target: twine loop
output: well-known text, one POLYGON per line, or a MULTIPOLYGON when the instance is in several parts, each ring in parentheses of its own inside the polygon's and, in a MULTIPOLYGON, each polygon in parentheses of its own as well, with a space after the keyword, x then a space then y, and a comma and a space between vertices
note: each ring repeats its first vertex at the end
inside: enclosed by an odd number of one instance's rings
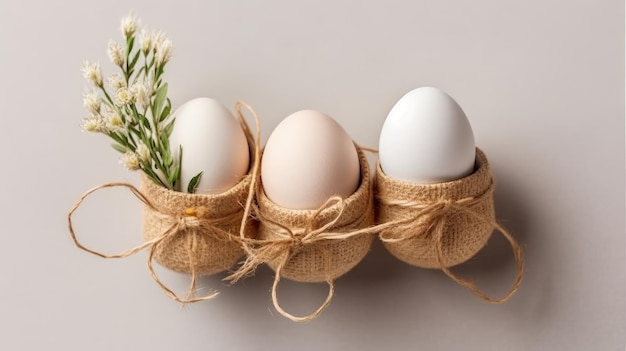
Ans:
POLYGON ((202 297, 194 297, 197 278, 195 258, 194 253, 196 249, 199 235, 211 235, 222 240, 241 240, 237 237, 220 228, 218 224, 224 223, 238 219, 239 214, 235 213, 218 219, 202 218, 185 214, 170 214, 162 212, 138 189, 133 184, 122 182, 110 182, 98 186, 84 193, 68 213, 68 228, 75 245, 80 249, 103 258, 125 258, 145 249, 149 250, 147 266, 152 277, 165 293, 174 300, 183 303, 189 303, 213 299, 219 292, 214 292, 202 297), (160 235, 133 248, 118 254, 106 254, 86 247, 79 241, 73 228, 72 217, 74 213, 88 196, 99 190, 114 187, 124 187, 128 189, 150 210, 157 214, 166 224, 167 229, 160 235), (181 298, 162 282, 156 274, 152 263, 158 247, 162 242, 184 232, 188 238, 189 267, 191 274, 191 283, 186 298, 181 298))
POLYGON ((330 273, 330 269, 332 258, 329 251, 319 247, 327 270, 325 282, 329 288, 327 297, 321 305, 312 313, 302 316, 296 316, 288 312, 280 305, 277 291, 282 277, 282 273, 291 258, 295 256, 307 247, 324 242, 339 240, 344 240, 361 235, 375 234, 375 226, 358 229, 373 210, 369 201, 367 208, 356 218, 348 223, 341 223, 346 211, 346 201, 339 196, 333 196, 308 216, 303 227, 291 228, 275 221, 267 215, 256 205, 252 206, 253 211, 262 224, 277 237, 272 239, 244 241, 244 246, 248 254, 247 258, 237 271, 224 279, 233 283, 253 273, 260 264, 273 261, 277 262, 272 290, 272 299, 274 306, 279 313, 290 320, 298 322, 306 322, 317 318, 330 303, 334 295, 334 280, 330 273), (324 212, 332 208, 338 212, 332 218, 322 225, 320 225, 324 212))
POLYGON ((211 299, 218 295, 216 291, 202 297, 194 297, 197 279, 196 264, 195 259, 200 235, 211 235, 218 240, 235 241, 243 247, 246 237, 245 230, 251 208, 259 172, 260 160, 260 147, 261 131, 259 118, 251 106, 242 101, 237 101, 235 106, 238 120, 243 130, 249 145, 253 163, 250 174, 245 177, 252 177, 241 223, 239 237, 219 227, 224 224, 239 220, 241 212, 235 212, 220 218, 211 218, 207 215, 210 210, 202 206, 184 209, 181 213, 166 213, 161 211, 138 189, 130 183, 122 182, 109 182, 93 188, 82 195, 68 213, 68 228, 75 245, 80 249, 103 258, 125 258, 145 249, 149 251, 147 266, 152 277, 168 297, 183 304, 202 301, 211 299), (72 222, 72 217, 74 213, 88 196, 99 190, 113 187, 124 187, 128 189, 151 211, 166 224, 167 229, 160 235, 124 252, 116 254, 105 254, 84 246, 78 239, 74 230, 72 222), (162 282, 158 277, 153 267, 153 261, 159 244, 184 232, 187 236, 187 252, 189 256, 189 269, 191 273, 191 279, 186 298, 181 298, 162 282), (247 108, 252 113, 256 126, 257 132, 255 137, 244 117, 242 109, 247 108))
POLYGON ((381 231, 379 236, 382 242, 395 243, 406 241, 418 237, 433 238, 439 267, 450 279, 465 287, 484 301, 497 304, 507 301, 520 287, 524 272, 524 261, 521 247, 508 230, 489 215, 478 211, 474 208, 494 192, 494 185, 493 180, 484 192, 476 196, 463 198, 458 200, 445 199, 428 204, 407 201, 388 199, 382 196, 376 197, 381 206, 399 207, 410 210, 399 219, 379 225, 381 231), (510 243, 517 266, 517 275, 510 289, 502 297, 496 298, 491 297, 478 288, 474 282, 459 277, 450 270, 445 262, 443 247, 444 229, 447 220, 458 214, 466 214, 487 225, 493 230, 497 231, 510 243), (401 229, 402 233, 391 236, 384 229, 401 229))
MULTIPOLYGON (((249 146, 252 159, 252 165, 249 174, 251 178, 248 194, 244 207, 244 211, 239 232, 240 239, 244 242, 249 241, 246 235, 245 229, 248 221, 252 216, 252 209, 254 205, 254 198, 256 191, 259 186, 260 182, 261 144, 262 133, 260 123, 260 118, 254 109, 248 104, 240 100, 236 100, 235 107, 236 117, 242 127, 249 146), (245 119, 244 109, 248 110, 251 114, 256 126, 256 135, 254 135, 245 119)), ((246 244, 242 247, 246 248, 246 244)))

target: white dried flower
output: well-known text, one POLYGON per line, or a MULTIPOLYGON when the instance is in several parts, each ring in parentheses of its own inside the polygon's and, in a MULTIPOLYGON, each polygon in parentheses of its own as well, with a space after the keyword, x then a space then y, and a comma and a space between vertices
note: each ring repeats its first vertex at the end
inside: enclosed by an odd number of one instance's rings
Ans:
POLYGON ((94 133, 99 132, 106 132, 106 127, 104 121, 101 116, 92 114, 84 118, 80 126, 83 131, 88 132, 94 133))
POLYGON ((128 151, 121 156, 119 162, 125 167, 129 170, 134 171, 140 169, 140 166, 139 159, 136 153, 129 151, 128 151))
POLYGON ((107 81, 109 85, 114 91, 118 91, 119 89, 124 88, 126 87, 126 83, 124 79, 118 72, 111 74, 107 79, 107 81))
POLYGON ((125 58, 123 50, 123 49, 118 43, 113 40, 110 40, 108 46, 107 52, 110 59, 112 63, 120 67, 124 66, 125 58))
POLYGON ((156 48, 155 61, 157 66, 162 66, 170 60, 173 49, 173 45, 170 39, 165 39, 159 43, 156 48))
POLYGON ((112 108, 107 107, 105 113, 106 127, 108 131, 115 132, 126 132, 125 124, 118 111, 112 108))
POLYGON ((138 154, 139 160, 143 163, 148 163, 150 160, 150 153, 148 148, 145 144, 141 143, 137 146, 136 151, 137 156, 138 154))
POLYGON ((143 82, 137 82, 131 86, 131 91, 133 95, 136 102, 140 105, 143 110, 147 110, 150 105, 151 92, 149 87, 143 82))
POLYGON ((140 43, 142 52, 147 56, 150 51, 152 50, 154 43, 155 35, 155 31, 149 32, 144 29, 144 30, 141 31, 140 38, 140 43))
POLYGON ((82 69, 83 77, 89 81, 94 85, 100 87, 102 86, 102 73, 101 68, 99 63, 95 62, 85 61, 82 69))
POLYGON ((116 98, 116 102, 119 106, 123 106, 131 104, 134 102, 134 97, 133 92, 125 87, 123 87, 117 90, 115 98, 116 98))
POLYGON ((92 90, 88 90, 83 92, 83 104, 86 109, 91 113, 96 115, 100 112, 101 106, 101 101, 97 94, 92 90))
POLYGON ((139 25, 136 17, 134 13, 131 12, 131 13, 122 19, 121 26, 121 31, 125 38, 127 39, 133 36, 137 30, 139 25))
POLYGON ((153 32, 151 33, 152 37, 152 48, 155 53, 156 53, 157 49, 167 38, 166 39, 166 34, 162 31, 156 31, 158 32, 153 32))

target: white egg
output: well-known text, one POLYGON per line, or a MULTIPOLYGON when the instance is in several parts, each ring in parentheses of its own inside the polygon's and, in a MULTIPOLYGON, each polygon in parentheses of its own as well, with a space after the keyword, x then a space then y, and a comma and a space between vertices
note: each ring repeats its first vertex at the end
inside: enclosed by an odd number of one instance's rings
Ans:
POLYGON ((380 134, 379 149, 379 158, 382 170, 389 176, 397 179, 419 183, 437 183, 461 178, 473 172, 475 161, 475 141, 471 126, 464 112, 452 97, 437 88, 423 87, 408 92, 393 106, 386 119, 380 134))
POLYGON ((179 107, 172 115, 176 118, 170 140, 170 146, 174 160, 178 163, 179 155, 179 146, 182 146, 182 157, 181 170, 178 190, 186 192, 190 181, 193 177, 202 172, 197 188, 195 193, 221 193, 237 184, 248 171, 250 159, 248 142, 238 121, 229 110, 217 101, 209 98, 201 97, 189 101, 179 107))
POLYGON ((342 127, 330 117, 320 112, 311 110, 303 110, 288 116, 274 130, 266 143, 261 164, 261 177, 264 190, 269 199, 281 207, 292 209, 317 209, 332 196, 337 195, 345 198, 353 194, 359 184, 360 178, 360 166, 356 146, 342 127))

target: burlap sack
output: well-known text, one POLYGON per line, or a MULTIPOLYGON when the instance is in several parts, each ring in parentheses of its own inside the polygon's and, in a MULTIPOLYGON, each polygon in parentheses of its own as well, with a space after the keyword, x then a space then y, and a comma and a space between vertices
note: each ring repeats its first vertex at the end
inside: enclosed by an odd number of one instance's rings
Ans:
POLYGON ((248 142, 251 159, 251 166, 247 175, 237 184, 230 189, 220 194, 190 194, 172 191, 158 185, 142 172, 141 190, 127 182, 111 182, 100 185, 88 191, 81 196, 68 213, 68 229, 77 248, 106 259, 129 257, 147 248, 148 251, 148 269, 153 279, 170 298, 181 303, 188 303, 209 300, 216 296, 216 291, 202 297, 194 297, 198 275, 209 275, 229 269, 243 256, 246 242, 251 241, 258 225, 250 215, 260 167, 260 143, 261 133, 259 119, 252 107, 242 101, 237 101, 235 105, 236 115, 248 142), (144 204, 144 243, 123 252, 115 254, 107 254, 84 246, 78 239, 72 224, 72 216, 86 198, 97 191, 115 187, 125 187, 139 200, 144 204), (190 274, 191 280, 186 298, 181 298, 160 280, 153 268, 153 260, 172 270, 190 274), (244 118, 244 108, 251 112, 257 127, 255 138, 244 118))
POLYGON ((483 248, 494 230, 495 215, 493 199, 493 179, 486 155, 478 148, 475 170, 471 175, 454 181, 432 184, 418 184, 394 179, 385 175, 378 163, 375 184, 377 223, 382 224, 392 222, 401 222, 382 231, 380 235, 385 247, 397 258, 416 267, 431 268, 450 267, 467 261, 483 248), (438 256, 438 243, 440 247, 440 260, 438 256), (437 236, 437 230, 442 230, 437 236))
MULTIPOLYGON (((189 273, 194 272, 199 275, 210 275, 230 269, 245 253, 238 239, 244 211, 243 205, 248 195, 251 179, 250 175, 245 176, 240 182, 230 189, 220 194, 191 194, 172 191, 158 185, 142 173, 141 184, 141 191, 159 211, 155 211, 148 206, 144 206, 144 240, 148 241, 163 235, 172 224, 170 218, 195 219, 179 225, 177 233, 156 244, 155 249, 155 260, 161 265, 176 272, 189 273)), ((252 237, 256 228, 255 221, 247 221, 246 233, 248 237, 252 237)))
POLYGON ((368 252, 373 241, 373 234, 367 233, 340 239, 342 234, 372 225, 374 221, 372 189, 368 162, 361 149, 357 147, 361 169, 361 177, 360 184, 355 193, 343 201, 343 213, 340 213, 341 204, 335 203, 320 211, 312 210, 295 210, 283 208, 272 202, 265 194, 261 186, 257 192, 258 207, 261 215, 257 239, 270 241, 283 239, 287 236, 282 228, 288 228, 296 238, 286 246, 278 246, 281 251, 266 263, 275 271, 283 259, 287 259, 279 273, 282 277, 299 282, 324 282, 331 281, 349 271, 359 263, 368 252), (305 228, 318 229, 336 219, 336 223, 319 236, 314 236, 309 240, 299 241, 307 235, 305 228), (337 235, 335 239, 325 239, 321 237, 327 235, 332 236, 337 235))
POLYGON ((247 217, 246 206, 250 192, 256 185, 251 183, 258 177, 260 157, 260 125, 258 116, 252 107, 243 101, 237 101, 235 105, 236 116, 248 143, 251 158, 249 172, 241 181, 231 188, 219 194, 193 194, 171 191, 156 184, 142 172, 141 191, 153 206, 144 206, 144 240, 147 242, 169 233, 164 239, 156 242, 152 249, 155 260, 164 267, 179 272, 192 274, 192 287, 195 285, 195 275, 210 275, 230 269, 244 254, 243 239, 254 237, 258 223, 251 218, 247 218, 242 238, 241 226, 244 215, 247 217), (251 112, 257 127, 256 139, 244 118, 244 108, 251 112), (173 229, 175 235, 168 235, 173 229), (173 227, 172 219, 177 220, 173 227))

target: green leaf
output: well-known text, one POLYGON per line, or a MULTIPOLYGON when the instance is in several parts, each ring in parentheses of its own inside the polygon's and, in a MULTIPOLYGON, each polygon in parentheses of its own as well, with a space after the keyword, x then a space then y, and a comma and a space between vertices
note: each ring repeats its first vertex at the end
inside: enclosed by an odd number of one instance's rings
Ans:
POLYGON ((129 67, 129 70, 132 72, 140 56, 140 51, 137 51, 132 60, 129 67))
POLYGON ((150 168, 142 168, 145 173, 151 178, 152 178, 155 183, 158 184, 162 185, 163 187, 172 189, 174 189, 167 184, 164 184, 164 183, 158 175, 150 168))
POLYGON ((127 43, 127 55, 129 55, 132 50, 134 45, 135 37, 133 34, 132 36, 128 38, 127 43))
POLYGON ((126 153, 127 151, 126 147, 123 146, 117 143, 112 143, 111 146, 117 151, 121 153, 126 153))
POLYGON ((159 87, 156 92, 155 99, 153 104, 153 108, 152 112, 154 117, 156 121, 157 120, 161 113, 167 96, 168 85, 166 82, 165 84, 159 87))
POLYGON ((165 135, 169 138, 173 130, 174 126, 175 118, 171 118, 173 119, 164 127, 163 131, 165 135))
POLYGON ((132 122, 128 127, 129 132, 133 133, 134 135, 138 135, 140 134, 136 127, 133 125, 136 125, 136 122, 132 122))
POLYGON ((117 133, 116 132, 112 132, 108 134, 110 135, 109 136, 119 144, 126 147, 127 148, 129 144, 127 139, 121 136, 117 133))
MULTIPOLYGON (((163 134, 161 134, 160 137, 160 141, 162 149, 165 151, 169 151, 169 139, 167 135, 163 134)), ((168 153, 170 152, 166 152, 168 153)))
MULTIPOLYGON (((169 153, 164 153, 163 157, 164 159, 165 166, 169 169, 173 164, 173 160, 170 153, 168 152, 169 153)), ((176 180, 175 178, 174 181, 176 180)))
POLYGON ((144 126, 146 128, 150 130, 151 128, 150 122, 149 121, 144 115, 140 114, 138 114, 139 118, 144 126))
POLYGON ((168 178, 168 180, 170 184, 174 184, 179 177, 180 175, 180 168, 181 167, 177 166, 174 171, 175 172, 172 172, 168 178))
MULTIPOLYGON (((179 171, 179 173, 182 166, 183 151, 181 145, 179 145, 179 149, 178 158, 177 168, 179 171)), ((180 179, 179 180, 180 172, 176 178, 175 176, 174 182, 171 184, 174 186, 177 184, 180 179)))
MULTIPOLYGON (((173 163, 172 155, 169 149, 169 140, 168 142, 166 138, 166 141, 168 145, 162 145, 161 153, 162 155, 163 162, 165 165, 167 169, 170 169, 173 163)), ((163 139, 163 136, 161 136, 161 139, 163 139)))
POLYGON ((188 185, 187 192, 190 193, 195 193, 196 190, 203 172, 201 172, 199 173, 191 179, 188 185))
POLYGON ((161 113, 159 120, 159 122, 161 122, 165 120, 169 115, 171 111, 171 106, 172 108, 171 102, 169 98, 167 98, 165 107, 161 113))
POLYGON ((155 58, 153 57, 152 57, 149 62, 145 67, 146 67, 146 74, 147 76, 147 71, 151 69, 153 66, 155 62, 155 58))

